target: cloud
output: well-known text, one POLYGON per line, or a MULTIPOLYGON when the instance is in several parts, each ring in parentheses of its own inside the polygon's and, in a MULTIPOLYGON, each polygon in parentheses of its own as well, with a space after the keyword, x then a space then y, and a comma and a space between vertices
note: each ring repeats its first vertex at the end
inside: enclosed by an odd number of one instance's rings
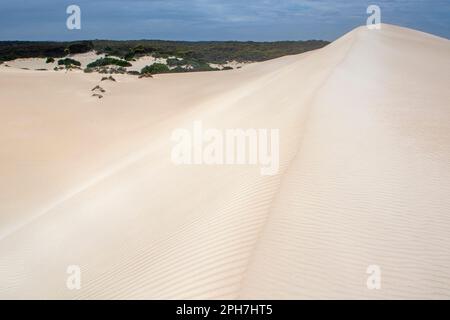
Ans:
POLYGON ((374 1, 358 0, 337 1, 333 0, 186 0, 49 0, 32 1, 20 0, 9 1, 2 0, 0 4, 0 39, 10 39, 49 40, 106 38, 113 39, 128 39, 145 38, 199 40, 287 40, 319 38, 332 40, 355 27, 364 24, 367 18, 366 9, 369 4, 376 3, 382 8, 382 22, 398 24, 449 37, 450 33, 448 18, 450 14, 450 4, 448 0, 378 0, 374 1), (65 7, 74 3, 82 7, 82 31, 69 32, 65 27, 65 7))

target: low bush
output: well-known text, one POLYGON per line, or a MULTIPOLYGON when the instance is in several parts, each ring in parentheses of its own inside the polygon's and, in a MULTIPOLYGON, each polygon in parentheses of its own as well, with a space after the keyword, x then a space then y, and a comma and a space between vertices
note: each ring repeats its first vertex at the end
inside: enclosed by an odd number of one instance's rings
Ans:
POLYGON ((166 61, 168 66, 174 67, 186 65, 186 62, 182 60, 180 60, 176 58, 168 58, 166 61))
POLYGON ((67 67, 76 66, 80 67, 81 65, 82 64, 78 61, 70 58, 64 58, 66 59, 61 59, 58 61, 58 65, 63 65, 67 67))
POLYGON ((127 74, 133 75, 137 76, 141 74, 140 73, 139 71, 128 71, 127 74))
POLYGON ((113 58, 109 57, 104 57, 106 58, 101 58, 87 65, 88 68, 102 67, 105 66, 114 65, 122 67, 128 67, 132 66, 131 63, 127 62, 128 61, 113 58))
POLYGON ((133 61, 135 56, 135 53, 134 52, 130 52, 128 53, 122 58, 126 61, 133 61))
POLYGON ((141 70, 141 74, 151 74, 166 73, 170 72, 170 71, 169 67, 165 64, 158 63, 154 63, 154 64, 145 67, 141 70))

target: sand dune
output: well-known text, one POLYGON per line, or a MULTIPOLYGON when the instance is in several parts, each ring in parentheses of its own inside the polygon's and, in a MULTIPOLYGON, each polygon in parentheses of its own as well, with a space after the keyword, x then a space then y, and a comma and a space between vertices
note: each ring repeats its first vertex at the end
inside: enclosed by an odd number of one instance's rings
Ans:
MULTIPOLYGON (((20 59, 6 61, 3 67, 7 67, 17 69, 36 71, 54 71, 55 67, 58 67, 59 58, 53 59, 56 61, 47 63, 47 58, 22 58, 20 59)), ((126 71, 140 72, 144 67, 149 66, 155 63, 167 65, 167 58, 157 58, 150 55, 146 55, 130 61, 127 61, 132 65, 129 67, 125 67, 126 71)), ((86 69, 89 64, 101 58, 105 58, 105 54, 98 54, 94 51, 90 51, 82 54, 73 54, 66 57, 79 61, 80 63, 80 69, 72 69, 71 72, 83 72, 82 70, 86 69)), ((226 67, 234 69, 240 69, 253 62, 245 62, 229 61, 224 64, 218 64, 210 63, 209 65, 213 68, 221 70, 226 67)), ((181 68, 188 69, 192 68, 192 66, 187 65, 181 66, 181 68)), ((112 58, 121 60, 121 57, 109 56, 112 58)), ((176 67, 169 65, 169 69, 175 69, 176 67)), ((168 58, 174 59, 177 57, 173 56, 168 58)), ((64 68, 57 71, 66 70, 64 68)))
MULTIPOLYGON (((53 62, 47 63, 47 58, 23 58, 4 62, 6 65, 12 68, 16 68, 28 70, 38 70, 42 71, 44 70, 53 71, 54 67, 58 67, 58 58, 53 62)), ((86 53, 69 55, 68 58, 70 58, 80 62, 82 69, 86 68, 88 64, 106 56, 102 54, 97 55, 94 51, 91 51, 86 53)))
POLYGON ((297 299, 310 298, 450 298, 450 91, 450 45, 448 40, 385 24, 381 30, 356 29, 326 47, 306 54, 284 57, 233 71, 159 75, 147 80, 125 75, 115 75, 117 82, 100 82, 99 74, 24 71, 0 65, 0 298, 76 299, 245 298, 297 299), (262 177, 257 166, 175 166, 171 161, 171 133, 176 128, 189 127, 196 119, 213 128, 278 128, 280 132, 280 174, 262 177), (68 265, 80 265, 82 273, 82 290, 66 289, 68 265), (382 271, 381 290, 368 290, 366 269, 369 265, 379 265, 382 271), (106 91, 103 99, 93 99, 91 89, 99 83, 106 91))

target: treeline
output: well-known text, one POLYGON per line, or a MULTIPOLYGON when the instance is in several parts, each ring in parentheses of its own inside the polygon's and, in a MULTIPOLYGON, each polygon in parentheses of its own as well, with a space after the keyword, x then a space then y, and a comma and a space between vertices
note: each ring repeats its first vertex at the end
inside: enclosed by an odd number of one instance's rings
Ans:
POLYGON ((71 54, 84 53, 95 49, 93 41, 63 42, 34 42, 12 41, 0 41, 0 61, 6 61, 21 58, 61 58, 71 54))
POLYGON ((285 55, 296 54, 320 48, 328 44, 330 42, 318 40, 298 41, 266 42, 239 42, 235 41, 221 42, 197 42, 175 41, 147 40, 119 41, 99 40, 91 41, 63 42, 42 42, 0 41, 0 62, 20 58, 61 58, 71 54, 84 53, 93 50, 100 54, 102 53, 129 61, 144 55, 152 55, 156 57, 168 58, 173 56, 201 64, 206 63, 215 63, 220 64, 235 60, 239 62, 252 61, 262 61, 277 58, 285 55))
POLYGON ((234 60, 239 62, 252 61, 263 61, 276 58, 287 55, 297 54, 323 47, 330 42, 318 40, 298 41, 266 42, 240 42, 236 41, 218 42, 213 41, 201 42, 170 41, 152 40, 118 41, 98 40, 94 42, 95 48, 98 52, 121 57, 127 61, 141 55, 151 54, 156 57, 167 58, 173 56, 185 59, 190 59, 195 61, 222 64, 234 60))

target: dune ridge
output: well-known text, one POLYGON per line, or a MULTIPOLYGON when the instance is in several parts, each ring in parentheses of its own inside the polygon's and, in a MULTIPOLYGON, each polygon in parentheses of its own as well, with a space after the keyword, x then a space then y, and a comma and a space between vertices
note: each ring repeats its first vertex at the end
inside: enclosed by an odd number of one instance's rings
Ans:
POLYGON ((450 298, 450 115, 449 104, 450 46, 448 40, 400 27, 383 25, 381 30, 356 29, 326 47, 312 52, 253 64, 242 69, 224 72, 164 75, 142 80, 119 74, 116 83, 101 84, 106 90, 104 100, 91 99, 90 90, 99 81, 98 75, 46 73, 0 67, 0 114, 0 298, 75 299, 203 299, 408 298, 450 298), (260 175, 258 166, 175 166, 170 162, 171 132, 178 127, 189 128, 195 119, 212 128, 280 128, 280 174, 269 177, 260 175), (79 264, 82 271, 82 290, 66 289, 66 267, 79 264), (380 265, 382 272, 382 290, 367 290, 367 266, 380 265))

